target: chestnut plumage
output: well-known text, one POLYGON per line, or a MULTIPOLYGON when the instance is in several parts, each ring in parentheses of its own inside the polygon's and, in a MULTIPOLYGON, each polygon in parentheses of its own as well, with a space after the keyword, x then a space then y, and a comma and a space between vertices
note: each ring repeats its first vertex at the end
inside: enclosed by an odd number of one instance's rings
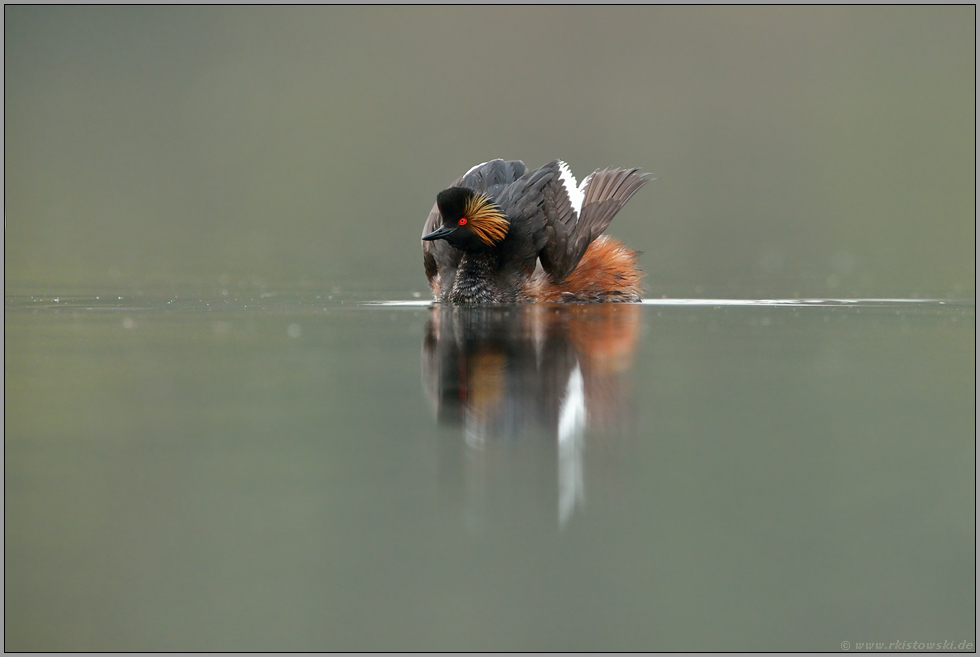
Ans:
POLYGON ((494 160, 474 167, 437 195, 437 201, 425 223, 422 242, 425 271, 435 298, 441 302, 460 304, 542 301, 555 302, 640 301, 641 292, 635 252, 602 234, 622 207, 651 177, 634 169, 611 168, 593 172, 579 186, 565 163, 557 159, 530 173, 521 161, 494 160))

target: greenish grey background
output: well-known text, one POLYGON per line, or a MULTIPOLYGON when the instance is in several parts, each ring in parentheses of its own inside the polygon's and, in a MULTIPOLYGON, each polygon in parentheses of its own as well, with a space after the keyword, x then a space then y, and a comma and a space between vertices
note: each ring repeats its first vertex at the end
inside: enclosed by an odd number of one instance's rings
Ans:
POLYGON ((215 283, 223 277, 275 286, 366 286, 407 292, 424 289, 417 238, 436 193, 471 165, 496 157, 523 159, 531 167, 561 156, 581 176, 606 165, 643 167, 657 177, 613 224, 610 232, 641 251, 650 296, 762 296, 969 297, 974 295, 975 8, 971 6, 782 8, 560 7, 455 8, 329 7, 275 8, 7 7, 5 15, 5 282, 9 284, 143 287, 215 283))

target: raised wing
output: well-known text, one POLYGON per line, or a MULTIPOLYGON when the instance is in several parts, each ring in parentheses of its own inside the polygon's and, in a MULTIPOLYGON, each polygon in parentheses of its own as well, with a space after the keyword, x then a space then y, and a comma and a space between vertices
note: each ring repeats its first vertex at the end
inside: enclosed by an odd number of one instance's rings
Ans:
MULTIPOLYGON (((463 186, 482 192, 493 198, 509 185, 523 176, 527 172, 523 161, 507 161, 497 159, 474 166, 452 183, 450 187, 463 186)), ((422 241, 423 261, 427 278, 434 295, 439 299, 441 290, 447 294, 451 290, 457 267, 464 253, 444 240, 422 241)), ((424 225, 422 235, 430 233, 442 226, 442 217, 435 203, 424 225)))
POLYGON ((611 221, 627 201, 652 178, 649 174, 641 174, 638 169, 609 168, 592 173, 579 186, 564 162, 556 161, 546 166, 553 166, 556 173, 542 191, 544 200, 541 248, 538 255, 542 266, 554 283, 560 283, 574 270, 591 242, 605 231, 611 221))

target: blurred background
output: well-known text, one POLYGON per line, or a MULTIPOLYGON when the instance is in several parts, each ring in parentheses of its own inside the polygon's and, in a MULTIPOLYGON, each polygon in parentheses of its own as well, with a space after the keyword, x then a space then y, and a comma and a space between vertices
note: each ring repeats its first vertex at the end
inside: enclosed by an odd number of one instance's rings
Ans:
POLYGON ((213 8, 7 6, 5 10, 5 286, 115 288, 174 287, 245 282, 264 286, 365 289, 396 297, 425 289, 418 238, 436 193, 472 165, 493 158, 522 159, 532 168, 560 156, 580 177, 608 165, 641 167, 657 176, 614 222, 609 232, 641 251, 648 296, 747 297, 972 297, 975 293, 975 7, 752 8, 600 7, 413 8, 365 7, 213 8))

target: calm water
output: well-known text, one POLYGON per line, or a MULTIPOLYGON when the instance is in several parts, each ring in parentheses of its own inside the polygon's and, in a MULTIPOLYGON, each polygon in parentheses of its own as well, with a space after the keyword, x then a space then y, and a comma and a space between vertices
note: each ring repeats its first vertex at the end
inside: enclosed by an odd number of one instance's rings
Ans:
POLYGON ((975 641, 975 308, 973 301, 746 304, 656 302, 640 306, 462 309, 364 303, 397 296, 217 288, 165 295, 16 293, 5 299, 5 649, 13 650, 838 650, 842 641, 975 641))

